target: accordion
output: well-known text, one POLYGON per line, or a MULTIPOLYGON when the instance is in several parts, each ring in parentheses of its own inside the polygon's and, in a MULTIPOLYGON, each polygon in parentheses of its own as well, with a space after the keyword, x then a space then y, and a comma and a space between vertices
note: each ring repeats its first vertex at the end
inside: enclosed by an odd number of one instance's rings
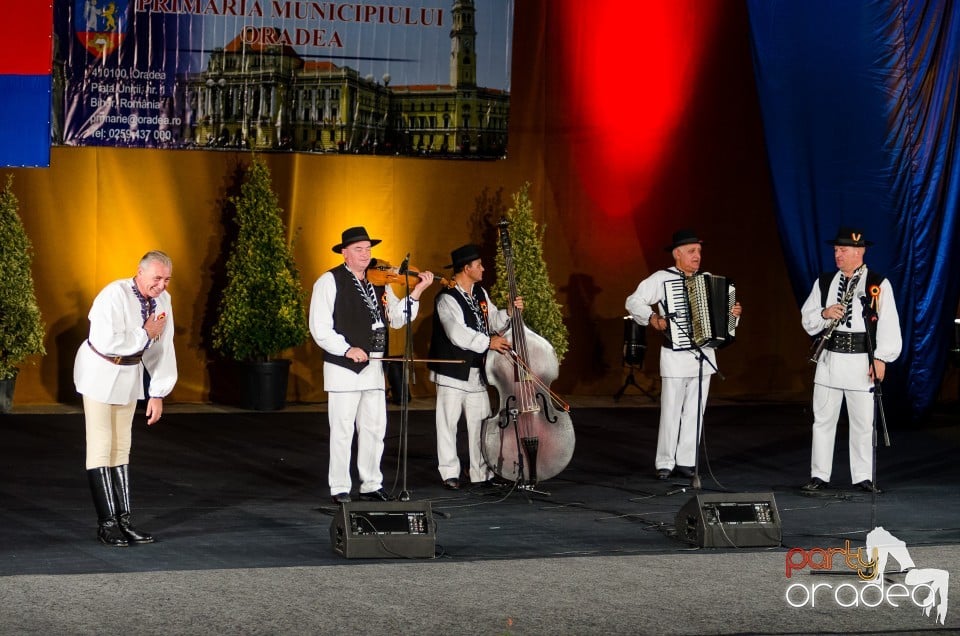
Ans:
POLYGON ((668 313, 674 316, 669 322, 669 338, 672 350, 685 350, 693 348, 694 344, 701 347, 708 346, 719 348, 731 344, 735 339, 736 319, 731 312, 736 300, 736 289, 733 281, 725 277, 708 274, 696 274, 692 276, 665 281, 665 306, 668 313))

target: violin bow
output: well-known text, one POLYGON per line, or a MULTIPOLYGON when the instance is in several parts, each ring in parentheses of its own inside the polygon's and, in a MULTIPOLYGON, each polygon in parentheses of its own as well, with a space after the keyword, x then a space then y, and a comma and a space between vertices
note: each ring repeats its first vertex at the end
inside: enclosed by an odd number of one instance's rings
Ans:
POLYGON ((402 357, 383 357, 379 358, 370 358, 370 360, 385 361, 394 361, 401 362, 405 361, 414 362, 440 363, 457 364, 465 363, 467 361, 457 359, 453 360, 441 359, 418 358, 410 359, 402 357))

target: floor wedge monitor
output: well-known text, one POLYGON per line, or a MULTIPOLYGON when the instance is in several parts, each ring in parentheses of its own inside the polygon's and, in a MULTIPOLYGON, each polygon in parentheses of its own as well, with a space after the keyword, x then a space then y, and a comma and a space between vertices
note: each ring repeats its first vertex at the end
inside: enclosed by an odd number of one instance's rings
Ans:
POLYGON ((330 527, 331 544, 334 552, 346 558, 434 558, 436 548, 436 529, 429 501, 413 502, 367 502, 362 501, 343 504, 337 509, 330 527))
POLYGON ((676 533, 680 540, 703 547, 726 548, 780 546, 782 537, 782 528, 779 513, 772 493, 726 493, 722 494, 698 494, 682 506, 676 517, 676 533))

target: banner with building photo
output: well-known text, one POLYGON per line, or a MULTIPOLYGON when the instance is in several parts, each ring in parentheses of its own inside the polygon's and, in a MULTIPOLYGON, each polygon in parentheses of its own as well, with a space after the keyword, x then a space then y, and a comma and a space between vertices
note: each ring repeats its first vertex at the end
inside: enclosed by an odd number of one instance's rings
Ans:
POLYGON ((514 0, 390 0, 386 2, 344 2, 293 0, 54 0, 54 144, 156 148, 218 148, 426 156, 499 158, 507 149, 514 0))

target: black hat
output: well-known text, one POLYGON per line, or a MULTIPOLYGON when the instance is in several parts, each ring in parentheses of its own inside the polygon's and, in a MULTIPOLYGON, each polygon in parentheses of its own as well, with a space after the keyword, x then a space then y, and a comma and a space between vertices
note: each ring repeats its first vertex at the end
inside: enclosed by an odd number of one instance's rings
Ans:
POLYGON ((665 247, 666 251, 671 251, 681 246, 695 243, 700 244, 704 242, 698 238, 692 229, 682 229, 673 233, 672 238, 672 245, 665 247))
POLYGON ((452 263, 444 267, 449 268, 458 269, 476 260, 481 258, 479 251, 479 246, 472 244, 467 244, 457 248, 451 252, 451 257, 452 263))
POLYGON ((872 245, 872 242, 863 239, 863 232, 858 228, 853 228, 845 226, 841 226, 838 230, 836 238, 826 241, 827 244, 838 246, 864 247, 872 245))
POLYGON ((353 243, 364 241, 370 241, 371 247, 380 243, 381 239, 371 239, 368 235, 366 229, 361 226, 350 228, 342 232, 342 236, 341 243, 333 246, 332 250, 336 253, 342 253, 342 249, 353 243))

